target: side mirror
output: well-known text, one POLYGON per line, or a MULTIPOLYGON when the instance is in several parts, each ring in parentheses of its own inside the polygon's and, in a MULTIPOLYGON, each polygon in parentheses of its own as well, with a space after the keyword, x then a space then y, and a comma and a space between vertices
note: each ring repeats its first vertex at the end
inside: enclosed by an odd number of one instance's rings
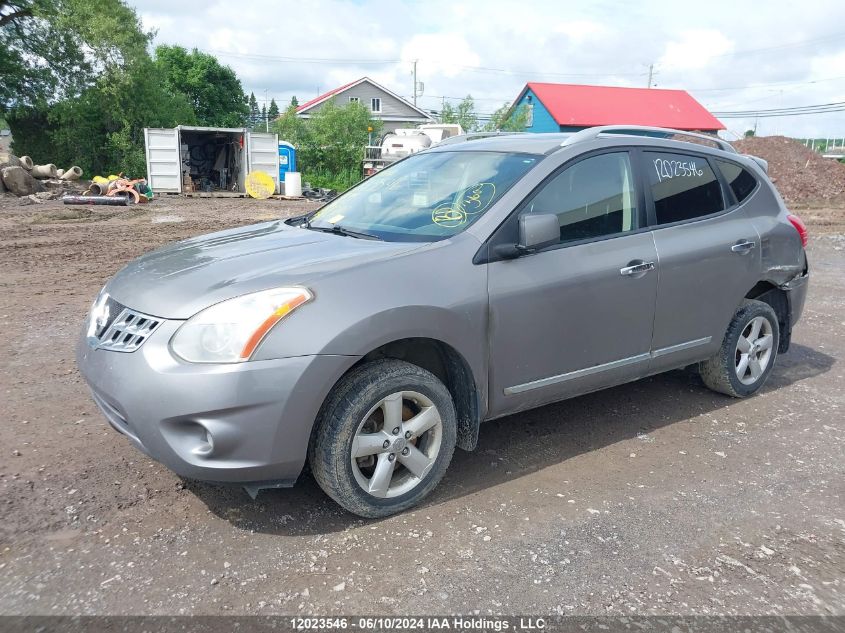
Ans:
POLYGON ((519 217, 519 246, 527 250, 537 250, 558 243, 560 239, 560 225, 557 215, 551 214, 527 214, 519 217))
POLYGON ((519 217, 519 244, 501 244, 494 249, 499 256, 509 260, 560 242, 560 227, 558 217, 553 214, 527 214, 519 217))

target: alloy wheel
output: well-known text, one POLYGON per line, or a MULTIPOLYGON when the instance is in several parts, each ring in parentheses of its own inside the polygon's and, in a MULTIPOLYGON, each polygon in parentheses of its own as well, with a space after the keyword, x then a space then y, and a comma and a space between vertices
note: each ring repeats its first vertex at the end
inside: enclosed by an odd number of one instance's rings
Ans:
POLYGON ((737 344, 735 354, 735 371, 740 382, 746 385, 754 384, 765 372, 771 360, 773 353, 773 335, 771 323, 765 318, 761 316, 757 316, 748 323, 740 335, 737 344))
POLYGON ((385 498, 400 496, 412 490, 421 483, 436 462, 442 444, 443 426, 439 412, 431 400, 422 394, 412 391, 403 391, 389 394, 373 406, 358 426, 352 443, 351 454, 352 469, 356 480, 363 490, 374 497, 385 498))

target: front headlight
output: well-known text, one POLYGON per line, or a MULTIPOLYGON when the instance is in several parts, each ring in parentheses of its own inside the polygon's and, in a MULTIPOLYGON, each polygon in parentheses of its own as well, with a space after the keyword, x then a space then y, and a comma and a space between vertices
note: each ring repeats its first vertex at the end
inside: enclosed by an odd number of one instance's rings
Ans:
POLYGON ((291 287, 266 290, 236 297, 214 305, 198 313, 183 324, 172 337, 170 345, 173 352, 186 361, 198 363, 234 363, 248 360, 264 337, 275 324, 295 309, 314 297, 308 289, 291 287))
POLYGON ((92 305, 87 318, 86 327, 86 333, 88 338, 93 338, 102 333, 105 326, 109 321, 110 313, 110 309, 108 301, 109 296, 105 291, 105 286, 100 292, 92 305))

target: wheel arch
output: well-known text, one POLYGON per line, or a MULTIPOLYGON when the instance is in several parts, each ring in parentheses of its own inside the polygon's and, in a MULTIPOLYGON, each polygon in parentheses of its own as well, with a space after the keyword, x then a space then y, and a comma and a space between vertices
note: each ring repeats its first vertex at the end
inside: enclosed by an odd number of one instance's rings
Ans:
POLYGON ((788 293, 770 281, 761 280, 747 292, 744 298, 760 301, 768 304, 774 311, 777 316, 780 333, 780 340, 777 353, 785 353, 789 349, 791 338, 791 313, 788 293))
POLYGON ((476 380, 470 365, 464 356, 450 344, 438 339, 426 337, 406 337, 384 343, 366 353, 338 379, 337 383, 348 373, 365 363, 384 358, 391 358, 404 361, 418 366, 434 374, 446 387, 452 396, 457 416, 457 446, 469 452, 476 447, 482 412, 480 398, 476 380))

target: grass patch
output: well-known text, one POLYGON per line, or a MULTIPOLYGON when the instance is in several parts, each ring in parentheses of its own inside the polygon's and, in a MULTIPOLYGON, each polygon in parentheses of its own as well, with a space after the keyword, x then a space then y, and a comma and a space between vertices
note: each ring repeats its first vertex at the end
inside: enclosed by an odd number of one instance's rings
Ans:
POLYGON ((340 193, 359 183, 362 180, 361 167, 357 167, 344 170, 338 173, 333 173, 326 170, 317 170, 303 173, 303 183, 308 183, 313 187, 317 188, 334 189, 340 193))

